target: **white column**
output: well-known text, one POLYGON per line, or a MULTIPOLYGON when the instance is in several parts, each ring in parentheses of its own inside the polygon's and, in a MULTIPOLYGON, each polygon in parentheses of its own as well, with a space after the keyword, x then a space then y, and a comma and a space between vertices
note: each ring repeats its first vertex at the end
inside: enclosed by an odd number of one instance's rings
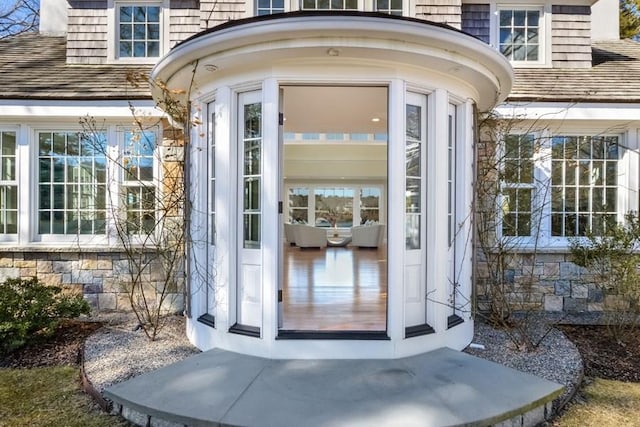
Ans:
POLYGON ((263 229, 262 233, 263 241, 262 251, 263 279, 263 326, 262 337, 267 342, 272 342, 277 334, 278 308, 277 296, 278 284, 278 274, 281 261, 278 257, 280 241, 281 216, 278 212, 278 206, 280 190, 279 153, 279 131, 278 127, 279 119, 279 86, 277 80, 270 77, 263 82, 263 194, 262 219, 263 229))
POLYGON ((16 133, 16 155, 18 170, 17 182, 19 186, 18 198, 18 240, 21 245, 29 243, 37 233, 38 227, 38 214, 32 214, 37 212, 37 202, 36 198, 40 191, 32 191, 33 188, 37 189, 36 172, 38 168, 37 158, 32 160, 31 153, 38 152, 38 140, 32 129, 25 125, 20 125, 16 133), (32 137, 34 138, 33 144, 29 144, 32 137), (29 165, 34 164, 33 170, 29 165), (32 179, 36 179, 34 184, 32 179), (31 147, 34 147, 32 152, 31 147))
POLYGON ((217 244, 214 266, 214 272, 217 285, 215 290, 217 295, 216 318, 216 328, 225 332, 235 321, 235 317, 230 319, 231 314, 229 308, 235 306, 235 294, 230 288, 235 282, 235 270, 236 252, 235 241, 236 197, 235 190, 237 186, 236 177, 234 172, 236 159, 234 153, 231 132, 235 127, 231 119, 231 111, 233 107, 231 90, 227 87, 219 87, 216 92, 216 127, 215 131, 216 147, 216 173, 217 177, 216 206, 217 210, 216 214, 217 244))
POLYGON ((388 121, 389 125, 388 152, 388 188, 387 198, 388 214, 387 221, 388 233, 387 252, 388 278, 387 282, 388 290, 387 313, 388 335, 394 342, 404 339, 404 299, 403 294, 404 272, 404 210, 405 196, 404 192, 405 152, 404 134, 405 106, 405 85, 403 80, 395 79, 390 82, 389 89, 389 98, 388 121))
POLYGON ((428 162, 430 169, 428 184, 428 200, 427 204, 428 220, 428 240, 427 257, 429 265, 428 274, 428 305, 427 314, 429 323, 438 333, 447 329, 447 320, 450 310, 448 303, 449 292, 448 273, 448 225, 447 192, 443 190, 447 188, 448 166, 447 160, 448 150, 447 142, 448 134, 448 120, 449 102, 447 90, 437 89, 432 96, 432 105, 429 124, 431 125, 430 138, 428 143, 430 158, 428 162))

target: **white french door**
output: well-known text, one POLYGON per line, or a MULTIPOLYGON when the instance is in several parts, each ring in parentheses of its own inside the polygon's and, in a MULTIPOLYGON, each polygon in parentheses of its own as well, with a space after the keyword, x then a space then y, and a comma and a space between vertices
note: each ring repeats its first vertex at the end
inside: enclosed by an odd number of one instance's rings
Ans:
POLYGON ((405 211, 404 220, 405 224, 404 273, 405 336, 412 336, 422 326, 426 326, 426 201, 427 131, 426 127, 427 119, 427 96, 415 93, 407 93, 407 99, 405 109, 405 211))
POLYGON ((262 111, 261 91, 238 94, 238 144, 237 159, 238 163, 237 222, 237 260, 236 307, 236 325, 258 334, 262 324, 262 301, 263 297, 262 250, 263 168, 262 111))

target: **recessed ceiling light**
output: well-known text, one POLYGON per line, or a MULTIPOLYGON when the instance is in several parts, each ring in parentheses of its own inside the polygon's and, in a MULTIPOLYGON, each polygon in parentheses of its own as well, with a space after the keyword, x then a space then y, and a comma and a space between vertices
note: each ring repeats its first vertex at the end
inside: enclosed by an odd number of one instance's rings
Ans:
POLYGON ((372 122, 376 122, 376 123, 381 121, 381 118, 377 117, 373 117, 371 120, 372 122))
POLYGON ((204 67, 207 71, 212 72, 214 72, 218 70, 218 67, 216 65, 212 64, 205 64, 204 67))
POLYGON ((340 50, 335 48, 329 48, 327 51, 327 55, 332 56, 339 56, 340 52, 340 50))

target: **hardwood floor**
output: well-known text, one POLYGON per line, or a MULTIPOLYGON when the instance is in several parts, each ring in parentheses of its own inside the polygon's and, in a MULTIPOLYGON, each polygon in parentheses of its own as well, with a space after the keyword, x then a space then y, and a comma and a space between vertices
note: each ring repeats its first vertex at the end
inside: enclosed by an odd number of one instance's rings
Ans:
POLYGON ((387 280, 387 256, 385 248, 373 249, 361 249, 349 247, 330 247, 323 249, 302 249, 286 245, 284 249, 283 284, 283 330, 325 331, 386 331, 387 280))

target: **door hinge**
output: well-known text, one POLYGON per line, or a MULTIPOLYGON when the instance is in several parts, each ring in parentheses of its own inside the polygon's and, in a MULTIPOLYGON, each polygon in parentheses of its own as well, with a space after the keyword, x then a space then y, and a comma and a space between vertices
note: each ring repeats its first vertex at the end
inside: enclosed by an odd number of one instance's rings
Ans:
POLYGON ((278 290, 278 302, 283 302, 283 292, 280 288, 280 290, 278 290))
POLYGON ((278 203, 278 213, 281 214, 283 213, 283 203, 284 202, 280 201, 278 203))
POLYGON ((283 113, 279 113, 279 120, 278 118, 279 123, 277 123, 281 126, 285 125, 284 124, 284 115, 283 113))

